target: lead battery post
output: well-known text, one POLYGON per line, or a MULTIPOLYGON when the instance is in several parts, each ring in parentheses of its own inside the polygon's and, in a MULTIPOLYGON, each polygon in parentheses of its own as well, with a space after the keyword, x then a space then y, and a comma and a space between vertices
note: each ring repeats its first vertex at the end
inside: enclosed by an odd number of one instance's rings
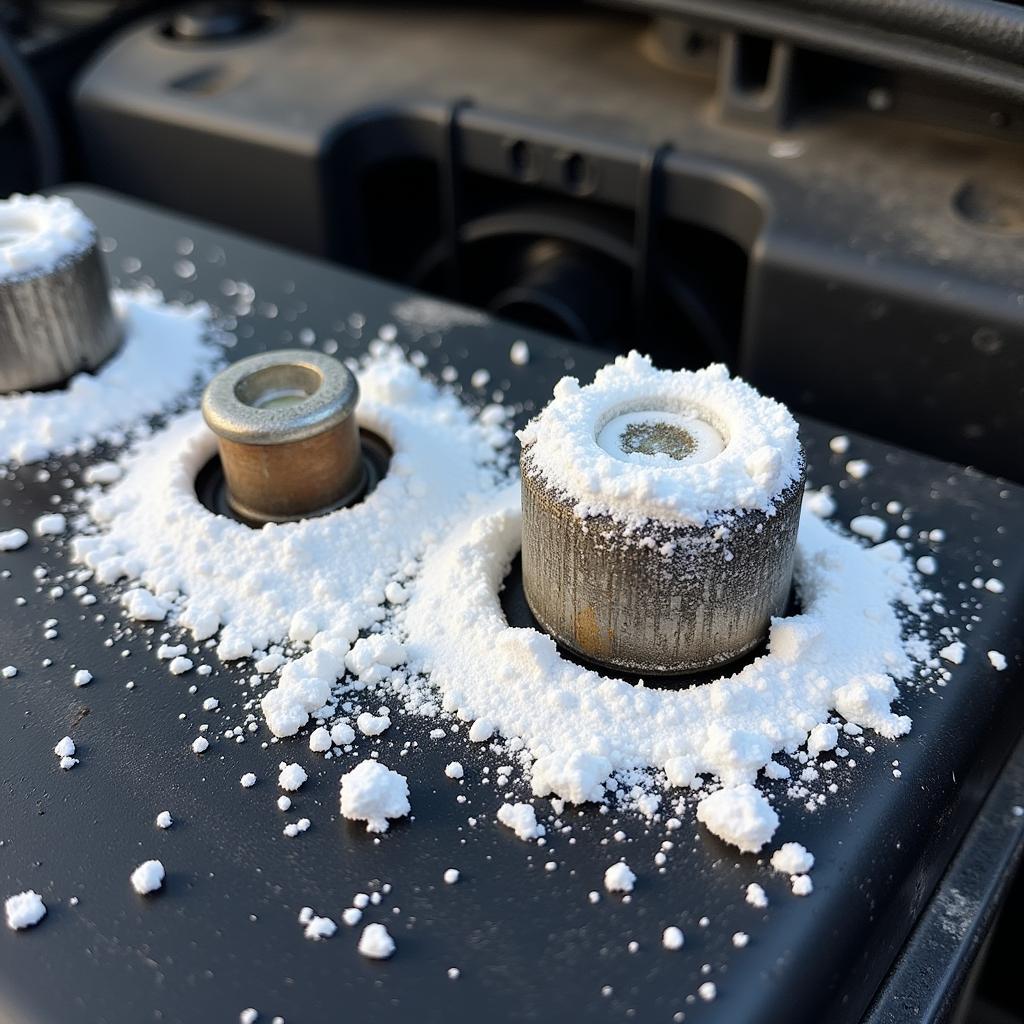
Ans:
POLYGON ((106 271, 98 248, 98 237, 95 227, 76 205, 64 196, 14 195, 0 202, 0 393, 41 390, 57 387, 80 371, 95 371, 117 351, 122 338, 122 326, 112 307, 106 271))
POLYGON ((742 658, 765 641, 772 616, 781 615, 788 603, 804 479, 804 462, 795 421, 784 407, 764 397, 719 366, 696 372, 657 371, 649 360, 634 353, 599 371, 593 384, 583 387, 569 377, 556 387, 554 401, 521 432, 523 525, 522 558, 525 597, 536 620, 559 643, 583 658, 613 670, 652 675, 674 675, 701 671, 742 658))
POLYGON ((233 514, 253 525, 301 519, 353 503, 366 492, 368 471, 363 456, 356 414, 360 388, 354 376, 344 364, 327 355, 304 350, 281 350, 248 357, 222 370, 207 386, 202 403, 202 414, 217 438, 228 506, 233 514))

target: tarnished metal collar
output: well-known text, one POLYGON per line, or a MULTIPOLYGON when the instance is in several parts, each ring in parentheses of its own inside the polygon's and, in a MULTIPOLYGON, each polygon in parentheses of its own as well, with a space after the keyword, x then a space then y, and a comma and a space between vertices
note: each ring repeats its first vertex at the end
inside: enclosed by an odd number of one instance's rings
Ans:
POLYGON ((290 349, 274 351, 246 358, 228 367, 210 382, 203 397, 202 411, 207 424, 220 438, 246 445, 278 445, 304 440, 324 433, 352 416, 358 402, 359 388, 354 375, 337 359, 317 352, 290 349))

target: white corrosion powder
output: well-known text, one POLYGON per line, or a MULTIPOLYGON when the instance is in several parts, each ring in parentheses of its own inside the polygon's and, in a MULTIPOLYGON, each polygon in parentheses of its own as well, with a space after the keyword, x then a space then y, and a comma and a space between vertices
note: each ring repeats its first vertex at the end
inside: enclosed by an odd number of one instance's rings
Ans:
POLYGON ((25 546, 28 542, 28 535, 25 530, 19 528, 15 528, 0 532, 0 550, 5 552, 17 550, 25 546))
POLYGON ((772 510, 774 497, 800 474, 800 450, 797 424, 785 407, 761 395, 742 380, 731 378, 725 365, 714 365, 696 372, 656 370, 649 358, 633 352, 598 371, 592 384, 582 387, 576 378, 565 377, 555 386, 554 399, 518 436, 529 448, 534 466, 550 488, 572 500, 579 516, 606 514, 630 524, 651 519, 703 525, 724 510, 745 509, 772 510), (631 412, 672 413, 705 421, 725 442, 724 450, 709 459, 668 460, 655 456, 627 461, 608 452, 596 441, 604 426, 615 418, 631 412))
POLYGON ((662 943, 665 949, 674 951, 682 948, 685 941, 684 933, 677 926, 670 926, 664 930, 662 938, 662 943))
POLYGON ((7 281, 35 277, 52 272, 63 262, 82 253, 96 241, 96 231, 92 223, 70 199, 60 196, 25 195, 14 192, 7 200, 0 200, 0 280, 7 281))
POLYGON ((752 782, 776 752, 804 745, 813 731, 816 751, 834 745, 836 730, 826 722, 833 708, 851 723, 894 737, 907 733, 911 721, 890 711, 898 686, 930 652, 922 641, 905 642, 900 614, 915 613, 920 605, 911 564, 895 541, 867 549, 806 511, 801 517, 795 571, 803 612, 771 623, 769 653, 738 672, 700 686, 676 690, 641 689, 621 679, 605 678, 562 657, 549 637, 533 629, 508 627, 498 595, 510 562, 519 549, 521 521, 517 486, 494 498, 488 512, 462 525, 426 562, 409 602, 395 613, 405 633, 409 668, 426 672, 442 693, 442 707, 469 722, 485 717, 506 738, 518 737, 537 759, 533 767, 533 791, 575 801, 601 799, 604 779, 613 771, 648 766, 664 767, 672 781, 686 786, 697 773, 717 775, 728 787, 752 782))
POLYGON ((0 395, 0 462, 33 462, 53 452, 88 451, 101 441, 123 442, 123 429, 173 407, 198 379, 208 375, 218 360, 218 349, 209 343, 211 313, 205 303, 184 307, 164 303, 161 293, 151 290, 112 293, 115 312, 123 321, 124 339, 120 349, 96 374, 79 373, 61 390, 0 395))
POLYGON ((340 807, 342 815, 351 820, 365 820, 367 832, 386 832, 389 827, 389 820, 402 817, 410 813, 409 791, 406 777, 386 767, 378 761, 366 759, 341 778, 340 807))
POLYGON ((286 764, 282 762, 279 766, 278 786, 286 791, 296 791, 307 781, 308 775, 301 765, 294 763, 286 764))
POLYGON ((46 915, 46 908, 40 896, 34 890, 27 890, 7 898, 5 902, 5 913, 7 926, 15 931, 33 926, 39 922, 46 915))
POLYGON ((814 864, 815 858, 802 844, 795 842, 787 842, 772 853, 771 864, 774 870, 787 875, 796 875, 805 874, 810 871, 814 864))
POLYGON ((771 838, 780 823, 777 814, 760 791, 748 782, 737 786, 719 790, 699 801, 696 811, 697 819, 716 835, 738 847, 741 851, 757 853, 771 838))
POLYGON ((373 923, 365 927, 358 943, 358 951, 365 957, 372 959, 387 959, 395 952, 395 942, 383 924, 373 923))
POLYGON ((745 894, 745 899, 748 904, 758 909, 765 909, 768 905, 768 901, 767 896, 762 886, 757 883, 751 883, 746 887, 745 894))
POLYGON ((625 862, 619 862, 606 869, 604 876, 604 885, 607 891, 629 893, 633 891, 637 877, 625 862))
POLYGON ((511 804, 506 802, 498 809, 497 818, 499 822, 514 831, 520 839, 526 841, 537 838, 545 833, 544 826, 538 824, 534 807, 530 804, 524 803, 511 804))
POLYGON ((131 883, 136 892, 142 895, 157 891, 162 887, 165 876, 165 870, 160 860, 149 860, 139 865, 132 873, 130 877, 131 883))
POLYGON ((255 530, 205 509, 195 497, 194 476, 216 451, 215 437, 196 412, 179 417, 126 461, 124 476, 105 493, 91 495, 91 512, 99 533, 75 539, 73 555, 95 570, 97 582, 137 581, 176 610, 170 616, 202 641, 222 629, 217 654, 224 660, 245 657, 289 637, 296 643, 311 641, 311 651, 283 665, 278 685, 262 699, 267 724, 278 737, 295 734, 328 699, 333 683, 348 670, 365 683, 379 682, 406 657, 402 645, 384 636, 356 637, 385 616, 387 584, 444 534, 453 519, 493 490, 501 475, 498 465, 510 436, 500 422, 505 414, 478 415, 419 375, 396 347, 378 345, 357 374, 361 392, 359 422, 384 437, 394 450, 388 473, 373 493, 358 505, 324 516, 255 530))

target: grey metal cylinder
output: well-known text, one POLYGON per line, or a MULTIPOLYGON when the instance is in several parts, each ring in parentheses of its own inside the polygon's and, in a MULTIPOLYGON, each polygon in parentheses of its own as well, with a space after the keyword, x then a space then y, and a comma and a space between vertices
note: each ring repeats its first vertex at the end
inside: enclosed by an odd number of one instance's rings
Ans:
POLYGON ((605 514, 581 518, 574 509, 575 498, 554 493, 533 466, 528 445, 521 456, 523 521, 522 566, 525 594, 533 615, 547 633, 575 653, 602 666, 643 675, 685 674, 708 669, 738 659, 764 642, 771 618, 784 610, 789 594, 804 481, 803 457, 798 476, 775 497, 773 515, 757 510, 737 511, 712 527, 650 522, 641 535, 605 514))
POLYGON ((108 280, 98 248, 96 231, 68 199, 33 197, 14 197, 0 203, 0 392, 39 390, 59 385, 77 372, 97 370, 117 349, 121 340, 121 324, 111 305, 108 280))
POLYGON ((346 366, 332 357, 306 350, 280 350, 248 357, 222 370, 207 386, 201 408, 207 424, 217 434, 229 505, 237 515, 253 524, 296 520, 350 503, 361 494, 367 478, 355 412, 359 395, 358 382, 346 366))

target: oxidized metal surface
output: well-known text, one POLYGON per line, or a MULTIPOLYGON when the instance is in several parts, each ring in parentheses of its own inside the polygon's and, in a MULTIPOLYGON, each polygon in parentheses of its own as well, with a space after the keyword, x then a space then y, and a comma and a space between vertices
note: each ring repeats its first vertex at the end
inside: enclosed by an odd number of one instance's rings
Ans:
POLYGON ((202 410, 207 423, 217 435, 230 506, 242 518, 254 523, 290 521, 325 511, 357 498, 366 479, 355 412, 360 389, 353 375, 340 361, 319 353, 302 350, 285 350, 248 357, 226 368, 211 381, 203 397, 202 410))
POLYGON ((62 260, 51 272, 0 279, 0 393, 50 388, 60 384, 77 372, 96 369, 116 351, 121 339, 122 325, 112 309, 105 269, 94 242, 79 253, 62 260))
POLYGON ((773 516, 754 510, 733 515, 726 529, 653 523, 637 534, 608 516, 578 517, 569 499, 553 494, 533 468, 527 447, 521 458, 523 519, 522 563, 525 594, 533 614, 544 630, 566 647, 585 658, 608 667, 641 674, 677 674, 698 671, 742 657, 765 639, 772 616, 783 613, 789 593, 804 480, 803 459, 799 477, 777 497, 773 516))

